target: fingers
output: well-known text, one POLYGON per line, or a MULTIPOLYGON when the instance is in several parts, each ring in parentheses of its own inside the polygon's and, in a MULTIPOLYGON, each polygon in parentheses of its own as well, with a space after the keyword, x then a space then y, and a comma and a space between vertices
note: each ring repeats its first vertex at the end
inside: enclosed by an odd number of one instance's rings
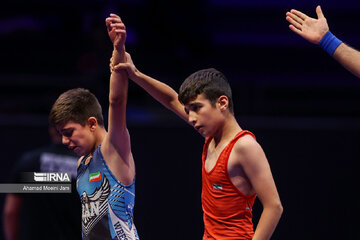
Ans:
POLYGON ((126 35, 126 30, 119 29, 115 29, 115 32, 122 35, 126 35))
POLYGON ((109 32, 111 30, 111 26, 110 26, 112 22, 110 22, 112 21, 108 18, 105 19, 106 26, 109 32))
POLYGON ((111 13, 110 16, 105 19, 106 25, 109 31, 113 28, 118 28, 125 29, 125 26, 121 19, 118 15, 114 14, 111 13))
POLYGON ((305 14, 297 10, 293 9, 289 12, 291 13, 296 16, 296 17, 302 19, 300 20, 305 20, 308 16, 305 14))
POLYGON ((113 17, 110 17, 106 18, 106 20, 112 23, 122 23, 122 20, 119 18, 113 17))
POLYGON ((286 15, 287 15, 286 18, 287 21, 295 27, 296 27, 296 28, 301 30, 302 26, 302 22, 304 22, 299 18, 292 14, 288 12, 286 15))
POLYGON ((126 28, 124 24, 122 23, 110 23, 110 27, 113 28, 125 30, 126 28))
POLYGON ((120 22, 122 22, 121 18, 117 15, 112 13, 111 12, 108 18, 111 19, 113 19, 113 21, 120 22))
POLYGON ((300 35, 301 35, 302 32, 301 29, 299 29, 295 27, 293 26, 295 25, 289 25, 289 28, 294 32, 300 35))
POLYGON ((110 13, 110 16, 115 18, 119 18, 121 21, 121 18, 116 14, 110 13))
POLYGON ((323 18, 325 18, 320 6, 319 4, 316 8, 316 12, 318 17, 318 19, 323 18))
POLYGON ((116 65, 114 65, 112 61, 111 61, 109 65, 110 71, 110 72, 114 72, 114 71, 118 72, 122 70, 125 70, 130 67, 130 64, 128 63, 119 63, 116 65))
POLYGON ((127 63, 120 63, 118 64, 114 66, 113 66, 112 70, 118 72, 123 70, 127 70, 125 69, 129 68, 130 65, 127 63))
POLYGON ((106 23, 107 29, 110 35, 111 31, 113 33, 124 35, 126 35, 126 28, 124 24, 120 18, 115 14, 110 14, 110 17, 106 18, 106 23))

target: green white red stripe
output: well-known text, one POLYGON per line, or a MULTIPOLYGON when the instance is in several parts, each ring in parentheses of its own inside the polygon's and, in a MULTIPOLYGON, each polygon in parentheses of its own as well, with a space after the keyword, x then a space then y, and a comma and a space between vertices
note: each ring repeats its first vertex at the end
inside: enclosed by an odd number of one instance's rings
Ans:
POLYGON ((100 181, 102 178, 100 171, 99 172, 91 173, 89 175, 89 183, 95 181, 100 181))

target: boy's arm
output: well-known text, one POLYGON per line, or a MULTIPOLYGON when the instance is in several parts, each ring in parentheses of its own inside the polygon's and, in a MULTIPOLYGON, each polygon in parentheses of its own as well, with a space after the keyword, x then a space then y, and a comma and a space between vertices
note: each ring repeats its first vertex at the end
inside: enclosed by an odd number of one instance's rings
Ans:
POLYGON ((250 137, 242 139, 235 144, 234 148, 236 156, 245 173, 263 206, 263 210, 254 235, 253 240, 266 240, 270 238, 274 231, 282 214, 283 210, 282 206, 276 187, 270 168, 269 164, 261 147, 256 141, 250 137))
MULTIPOLYGON (((110 169, 117 179, 124 184, 129 184, 132 182, 135 175, 135 170, 133 158, 131 152, 129 131, 128 133, 126 122, 126 109, 128 89, 128 84, 127 73, 124 71, 111 72, 109 94, 108 130, 101 147, 101 150, 105 160, 110 169)), ((125 27, 120 18, 116 14, 111 14, 109 18, 106 19, 106 23, 110 39, 112 40, 114 47, 112 59, 115 64, 125 61, 125 44, 126 34, 125 27)))
POLYGON ((347 44, 341 43, 337 49, 335 51, 333 55, 333 58, 338 61, 341 65, 349 71, 356 76, 360 78, 360 52, 349 46, 347 44))
POLYGON ((20 217, 20 213, 23 201, 23 198, 18 195, 14 194, 7 194, 6 198, 5 199, 3 216, 4 230, 5 238, 8 240, 17 240, 18 238, 19 227, 20 217))
POLYGON ((188 117, 184 109, 184 105, 180 103, 178 99, 178 95, 176 91, 166 84, 155 79, 140 72, 135 66, 132 61, 130 54, 126 53, 126 63, 121 63, 115 66, 112 66, 114 70, 118 71, 121 70, 126 70, 129 76, 129 78, 139 85, 141 87, 160 103, 167 108, 172 111, 188 123, 188 117))
POLYGON ((358 77, 360 77, 360 52, 345 44, 332 35, 329 29, 326 18, 325 18, 320 6, 317 6, 316 11, 318 18, 312 18, 301 12, 293 9, 289 12, 286 13, 286 20, 290 23, 289 28, 293 31, 301 36, 305 39, 314 44, 318 44, 326 51, 336 60, 344 67, 349 71, 358 77))

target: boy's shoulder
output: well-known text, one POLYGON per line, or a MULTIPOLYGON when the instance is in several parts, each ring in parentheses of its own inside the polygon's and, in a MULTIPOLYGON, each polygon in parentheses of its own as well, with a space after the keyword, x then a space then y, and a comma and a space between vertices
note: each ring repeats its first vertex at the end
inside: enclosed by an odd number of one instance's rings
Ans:
POLYGON ((253 148, 258 146, 259 145, 257 141, 256 140, 253 135, 249 134, 245 134, 239 138, 234 145, 234 149, 238 150, 239 151, 246 151, 253 148))
POLYGON ((249 160, 253 159, 257 156, 263 152, 263 151, 260 145, 253 136, 249 134, 245 134, 237 140, 233 147, 232 151, 232 155, 240 162, 247 162, 247 160, 249 160))

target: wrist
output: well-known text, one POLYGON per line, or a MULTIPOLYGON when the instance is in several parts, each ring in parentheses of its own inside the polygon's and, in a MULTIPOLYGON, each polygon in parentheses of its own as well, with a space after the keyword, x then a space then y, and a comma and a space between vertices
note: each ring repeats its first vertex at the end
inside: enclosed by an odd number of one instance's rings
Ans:
POLYGON ((116 48, 114 47, 112 54, 112 56, 113 64, 116 65, 121 62, 125 62, 126 60, 125 52, 125 48, 116 48))
POLYGON ((125 56, 126 49, 125 51, 125 46, 124 45, 120 46, 115 46, 114 44, 113 52, 117 52, 119 54, 124 54, 125 56))
POLYGON ((331 56, 333 55, 333 54, 337 48, 337 47, 343 42, 337 38, 329 31, 328 31, 323 37, 320 41, 318 45, 331 56))
POLYGON ((136 68, 135 68, 131 77, 131 80, 135 81, 133 82, 138 82, 142 80, 143 78, 144 80, 145 75, 136 68))

